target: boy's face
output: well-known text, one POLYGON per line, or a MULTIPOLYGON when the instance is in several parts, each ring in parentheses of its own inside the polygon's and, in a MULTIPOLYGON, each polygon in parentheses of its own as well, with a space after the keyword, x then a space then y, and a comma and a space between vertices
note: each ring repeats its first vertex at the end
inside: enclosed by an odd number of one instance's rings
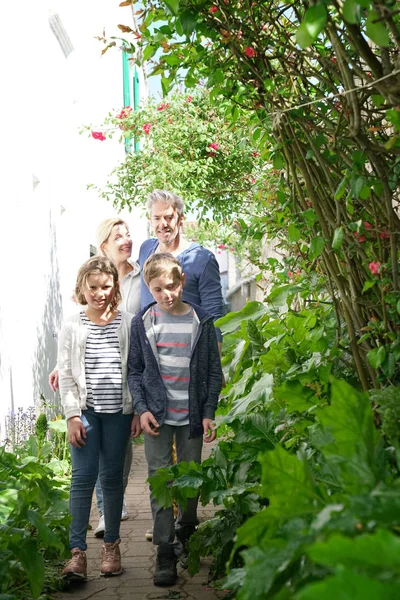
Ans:
POLYGON ((182 273, 181 279, 175 278, 171 275, 163 274, 153 279, 149 283, 149 289, 157 303, 159 304, 160 308, 166 312, 174 313, 174 311, 182 305, 182 298, 185 275, 182 273))

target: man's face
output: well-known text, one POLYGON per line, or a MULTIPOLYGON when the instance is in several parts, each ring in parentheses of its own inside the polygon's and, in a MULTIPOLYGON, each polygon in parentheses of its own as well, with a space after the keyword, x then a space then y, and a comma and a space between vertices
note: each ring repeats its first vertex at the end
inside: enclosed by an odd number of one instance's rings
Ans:
POLYGON ((154 203, 151 208, 150 220, 154 233, 159 241, 161 243, 167 246, 174 244, 173 243, 179 235, 183 218, 174 207, 164 202, 160 201, 154 203))

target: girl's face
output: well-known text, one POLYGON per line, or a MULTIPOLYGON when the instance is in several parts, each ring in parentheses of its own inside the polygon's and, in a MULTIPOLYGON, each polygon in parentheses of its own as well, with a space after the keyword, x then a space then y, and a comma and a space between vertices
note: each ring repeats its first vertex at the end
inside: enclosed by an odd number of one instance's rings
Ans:
POLYGON ((105 312, 114 298, 114 280, 111 274, 100 273, 98 274, 90 274, 87 279, 87 286, 83 289, 83 294, 89 308, 94 311, 101 314, 105 312))
POLYGON ((132 251, 132 242, 129 231, 125 224, 118 224, 113 226, 111 233, 107 241, 102 244, 102 249, 106 256, 111 259, 117 264, 121 263, 131 257, 132 251))

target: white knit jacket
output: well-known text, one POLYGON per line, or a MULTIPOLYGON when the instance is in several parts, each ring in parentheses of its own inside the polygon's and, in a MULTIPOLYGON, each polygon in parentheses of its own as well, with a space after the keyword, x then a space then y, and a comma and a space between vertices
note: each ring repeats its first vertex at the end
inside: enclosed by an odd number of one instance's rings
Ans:
MULTIPOLYGON (((89 331, 88 327, 83 324, 79 314, 75 314, 64 322, 59 336, 58 351, 59 384, 61 401, 66 419, 76 416, 81 416, 83 410, 87 408, 86 403, 87 393, 85 371, 85 358, 86 342, 89 331)), ((121 322, 117 330, 119 341, 122 372, 122 384, 123 414, 129 414, 133 413, 132 401, 127 382, 127 362, 129 350, 131 322, 133 315, 121 310, 121 322)))

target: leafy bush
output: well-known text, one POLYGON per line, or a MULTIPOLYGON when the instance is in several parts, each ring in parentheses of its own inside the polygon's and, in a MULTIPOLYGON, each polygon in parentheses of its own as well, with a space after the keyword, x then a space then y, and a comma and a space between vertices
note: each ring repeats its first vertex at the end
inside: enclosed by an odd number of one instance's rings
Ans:
POLYGON ((31 435, 25 445, 17 449, 13 454, 0 447, 0 593, 9 599, 38 598, 45 587, 50 583, 46 578, 49 565, 67 556, 68 546, 68 527, 70 519, 67 499, 68 495, 69 481, 65 474, 65 466, 55 459, 51 459, 51 448, 48 442, 40 443, 31 435))

